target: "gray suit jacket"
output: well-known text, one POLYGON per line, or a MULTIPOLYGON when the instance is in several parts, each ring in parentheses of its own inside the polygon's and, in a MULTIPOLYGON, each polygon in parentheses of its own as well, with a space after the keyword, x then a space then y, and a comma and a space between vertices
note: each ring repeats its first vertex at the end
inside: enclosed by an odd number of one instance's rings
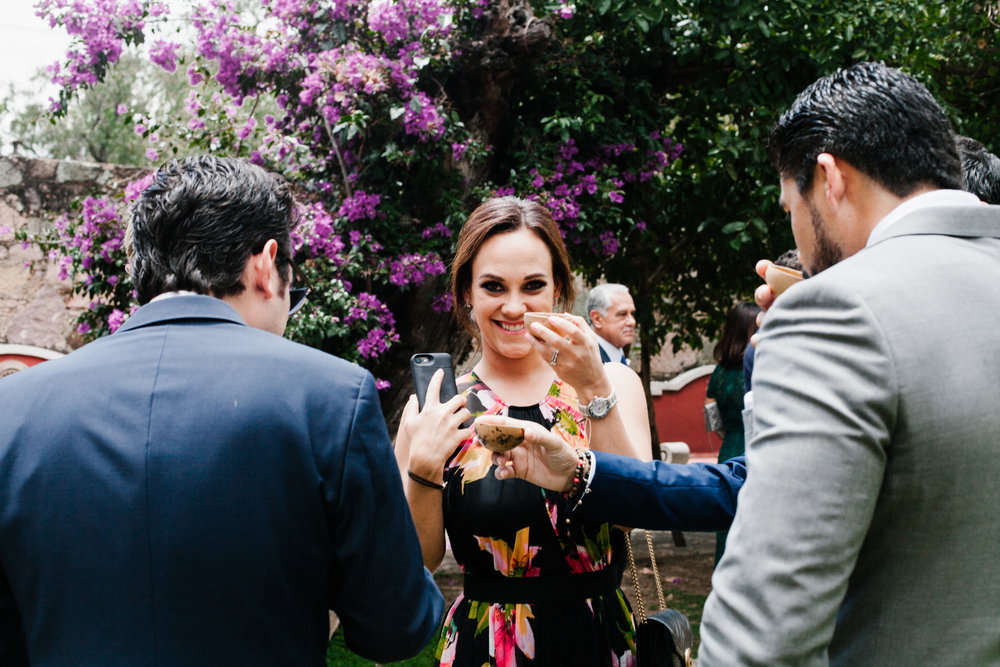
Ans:
POLYGON ((754 371, 755 433, 747 448, 748 479, 740 495, 736 518, 704 612, 699 665, 1000 665, 1000 239, 1000 207, 924 208, 899 220, 864 250, 783 294, 765 318, 754 371))

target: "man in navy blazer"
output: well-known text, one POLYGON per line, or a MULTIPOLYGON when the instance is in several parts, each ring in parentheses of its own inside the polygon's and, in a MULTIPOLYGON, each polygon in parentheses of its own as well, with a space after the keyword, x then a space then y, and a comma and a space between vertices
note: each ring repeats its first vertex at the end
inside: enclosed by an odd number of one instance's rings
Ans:
POLYGON ((203 156, 165 165, 133 207, 131 269, 141 306, 118 331, 69 355, 0 380, 0 665, 324 665, 331 609, 337 613, 349 648, 379 662, 417 654, 437 629, 444 601, 423 563, 371 374, 353 364, 281 338, 290 310, 292 197, 285 183, 246 161, 203 156))

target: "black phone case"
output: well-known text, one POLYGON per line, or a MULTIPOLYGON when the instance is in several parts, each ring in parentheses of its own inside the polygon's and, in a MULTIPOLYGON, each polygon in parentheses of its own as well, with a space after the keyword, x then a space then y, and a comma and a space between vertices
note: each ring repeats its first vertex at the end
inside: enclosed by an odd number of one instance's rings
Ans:
POLYGON ((438 368, 444 369, 444 375, 440 391, 439 399, 442 403, 448 401, 457 393, 452 357, 449 353, 419 353, 413 355, 410 360, 411 370, 418 402, 419 408, 423 409, 429 383, 432 376, 438 368))

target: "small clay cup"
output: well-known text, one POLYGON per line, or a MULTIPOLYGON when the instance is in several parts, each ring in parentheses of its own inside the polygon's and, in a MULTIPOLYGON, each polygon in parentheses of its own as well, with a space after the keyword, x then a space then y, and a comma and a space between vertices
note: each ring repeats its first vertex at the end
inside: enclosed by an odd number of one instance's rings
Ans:
POLYGON ((776 297, 788 289, 790 286, 803 279, 802 272, 782 266, 771 264, 767 269, 765 273, 765 281, 770 287, 776 297))
POLYGON ((524 439, 524 428, 505 425, 483 423, 477 422, 474 426, 475 432, 481 443, 487 448, 498 453, 506 452, 521 444, 524 439))
POLYGON ((565 315, 565 313, 547 312, 526 312, 523 317, 525 326, 530 334, 530 324, 535 323, 548 327, 548 321, 549 317, 559 315, 565 315))

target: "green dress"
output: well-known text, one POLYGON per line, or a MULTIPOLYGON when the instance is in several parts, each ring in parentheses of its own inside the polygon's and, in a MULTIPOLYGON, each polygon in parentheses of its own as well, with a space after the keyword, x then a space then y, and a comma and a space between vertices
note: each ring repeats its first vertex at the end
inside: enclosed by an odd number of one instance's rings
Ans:
POLYGON ((707 389, 707 398, 715 398, 719 408, 724 430, 723 442, 719 450, 718 461, 722 462, 743 454, 745 449, 745 443, 742 416, 744 393, 744 379, 742 366, 727 368, 719 364, 713 371, 707 389))
MULTIPOLYGON (((713 370, 706 393, 707 398, 716 398, 723 424, 723 441, 718 454, 718 461, 722 462, 745 453, 745 440, 742 416, 744 393, 744 377, 742 365, 730 369, 720 364, 713 370)), ((718 563, 724 552, 728 531, 718 531, 716 535, 716 545, 715 562, 718 563)))

